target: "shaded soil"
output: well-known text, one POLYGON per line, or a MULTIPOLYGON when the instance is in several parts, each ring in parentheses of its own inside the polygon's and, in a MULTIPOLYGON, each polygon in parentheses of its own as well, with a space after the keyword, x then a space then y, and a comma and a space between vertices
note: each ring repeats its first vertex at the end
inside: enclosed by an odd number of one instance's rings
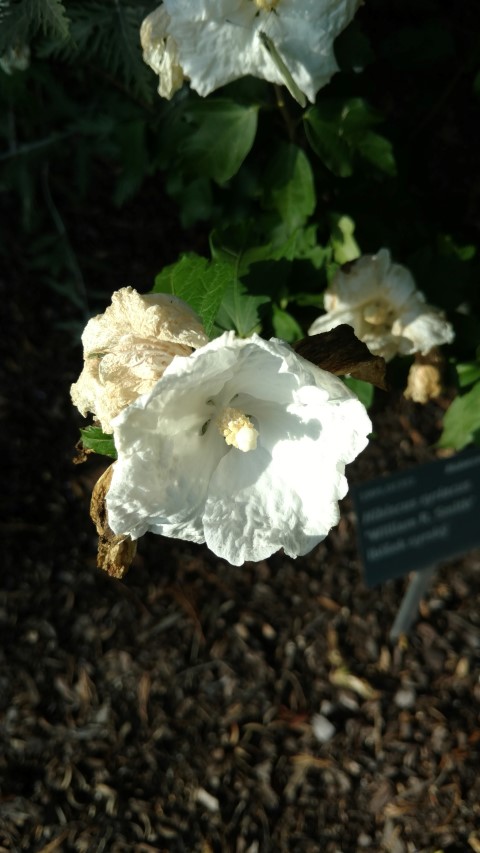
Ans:
MULTIPOLYGON (((407 581, 393 581, 369 591, 363 583, 350 498, 344 500, 341 523, 311 555, 294 561, 279 554, 264 562, 233 569, 200 546, 148 536, 141 543, 134 567, 124 582, 113 581, 95 568, 96 538, 87 514, 91 489, 102 468, 98 458, 77 469, 71 461, 80 421, 70 406, 68 390, 80 371, 81 354, 58 324, 72 318, 74 309, 52 293, 2 281, 2 303, 6 308, 2 361, 3 489, 2 496, 3 567, 0 597, 1 656, 0 671, 0 851, 148 853, 300 851, 304 853, 480 851, 480 611, 480 555, 478 551, 439 570, 409 641, 393 647, 387 638, 407 581)), ((349 471, 352 483, 431 459, 443 412, 442 400, 421 408, 391 395, 381 395, 374 414, 375 439, 349 471)), ((136 245, 137 269, 129 266, 129 250, 111 221, 112 246, 102 247, 104 266, 130 270, 127 282, 145 291, 162 263, 170 262, 168 233, 160 246, 136 245)), ((74 239, 86 239, 88 223, 74 222, 74 239)), ((124 222, 137 213, 134 205, 119 217, 124 222)))

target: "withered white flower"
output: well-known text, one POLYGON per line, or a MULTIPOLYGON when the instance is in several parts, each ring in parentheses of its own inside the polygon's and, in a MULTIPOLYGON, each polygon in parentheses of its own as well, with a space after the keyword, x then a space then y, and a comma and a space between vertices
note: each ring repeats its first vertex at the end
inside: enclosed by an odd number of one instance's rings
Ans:
POLYGON ((232 81, 250 75, 278 84, 288 84, 290 75, 296 87, 313 103, 319 89, 327 84, 338 68, 333 49, 334 40, 353 18, 360 0, 165 0, 154 14, 158 16, 155 23, 146 25, 142 39, 145 60, 165 81, 160 80, 159 92, 169 98, 176 89, 169 82, 174 75, 179 82, 181 72, 195 91, 204 96, 232 81))
POLYGON ((71 396, 74 404, 85 417, 91 411, 99 421, 104 432, 112 433, 111 420, 135 399, 150 390, 176 355, 188 356, 194 348, 203 346, 208 340, 198 317, 185 302, 167 294, 153 294, 141 295, 130 286, 115 292, 112 297, 112 303, 104 313, 93 318, 88 322, 82 336, 84 351, 84 368, 78 380, 71 388, 71 396))
POLYGON ((324 306, 327 313, 318 318, 309 329, 310 336, 328 331, 343 323, 352 326, 357 337, 367 345, 372 353, 383 357, 388 361, 397 354, 427 353, 432 348, 452 341, 454 337, 453 329, 440 309, 426 303, 424 294, 417 289, 413 278, 408 269, 391 261, 389 250, 382 249, 375 255, 365 255, 339 269, 325 293, 324 306))
POLYGON ((140 31, 140 39, 143 51, 143 59, 159 77, 158 93, 162 97, 169 99, 182 87, 185 78, 179 60, 177 41, 168 32, 170 18, 165 7, 161 5, 144 19, 140 31))
POLYGON ((371 424, 364 407, 341 380, 298 356, 287 344, 276 339, 267 341, 255 335, 248 339, 238 339, 229 331, 186 358, 175 358, 150 393, 139 398, 112 421, 118 456, 106 502, 110 529, 136 539, 147 531, 206 544, 214 553, 235 565, 266 558, 282 547, 292 557, 306 553, 322 540, 339 518, 338 500, 348 492, 344 469, 366 446, 371 424))

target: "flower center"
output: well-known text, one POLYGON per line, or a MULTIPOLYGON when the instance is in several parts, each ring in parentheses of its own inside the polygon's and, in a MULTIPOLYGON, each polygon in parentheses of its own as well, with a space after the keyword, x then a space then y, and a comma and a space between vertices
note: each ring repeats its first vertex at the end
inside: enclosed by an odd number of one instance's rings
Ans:
POLYGON ((263 11, 268 12, 272 11, 278 4, 279 0, 253 0, 258 9, 263 11))
POLYGON ((216 421, 217 427, 220 433, 225 439, 226 444, 245 452, 256 449, 257 444, 257 438, 259 434, 248 415, 247 415, 240 410, 232 407, 226 407, 216 421))
POLYGON ((392 319, 393 313, 389 305, 382 301, 371 300, 371 302, 367 303, 363 309, 363 317, 366 322, 372 325, 377 326, 388 324, 391 319, 392 319))

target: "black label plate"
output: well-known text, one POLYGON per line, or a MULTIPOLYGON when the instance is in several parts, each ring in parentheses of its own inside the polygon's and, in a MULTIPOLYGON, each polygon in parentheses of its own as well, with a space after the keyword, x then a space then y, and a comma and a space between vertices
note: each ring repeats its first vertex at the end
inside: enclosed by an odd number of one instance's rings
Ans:
POLYGON ((365 580, 369 587, 463 554, 480 544, 480 448, 470 448, 454 456, 418 466, 407 471, 369 481, 351 490, 358 522, 359 548, 365 571, 365 580))

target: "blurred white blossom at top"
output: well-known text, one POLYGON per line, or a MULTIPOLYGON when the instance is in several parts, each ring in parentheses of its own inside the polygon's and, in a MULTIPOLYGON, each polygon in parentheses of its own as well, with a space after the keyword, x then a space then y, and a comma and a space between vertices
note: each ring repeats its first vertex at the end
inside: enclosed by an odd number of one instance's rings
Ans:
POLYGON ((0 56, 0 67, 6 74, 11 75, 13 71, 17 70, 22 71, 26 70, 29 66, 30 62, 30 47, 26 43, 9 48, 4 54, 0 56))
POLYGON ((365 343, 373 354, 381 356, 388 361, 397 354, 404 355, 418 353, 426 354, 433 347, 452 342, 454 335, 453 328, 439 308, 426 303, 425 296, 417 289, 413 278, 408 269, 391 261, 388 249, 382 249, 375 255, 365 255, 339 269, 325 293, 324 305, 326 313, 318 318, 309 329, 310 336, 328 331, 343 323, 352 326, 357 337, 365 343))
POLYGON ((340 379, 298 356, 286 343, 276 339, 267 341, 255 335, 247 339, 236 338, 233 332, 227 332, 185 358, 174 358, 150 393, 139 398, 113 420, 115 446, 118 454, 107 499, 108 522, 112 530, 135 539, 148 531, 208 545, 214 553, 235 565, 267 558, 282 547, 292 558, 309 552, 339 520, 338 500, 348 492, 344 468, 365 448, 372 427, 365 408, 340 379))
POLYGON ((112 432, 111 420, 121 411, 139 396, 150 390, 176 355, 187 356, 195 349, 209 342, 199 318, 184 301, 168 294, 153 294, 141 295, 131 287, 124 287, 112 295, 112 303, 103 314, 93 317, 88 323, 82 335, 84 351, 84 368, 77 382, 71 386, 71 396, 74 404, 85 417, 89 411, 93 413, 106 434, 112 432))
POLYGON ((265 34, 301 91, 314 103, 317 91, 327 84, 338 68, 333 49, 334 40, 353 18, 360 0, 164 0, 163 4, 146 18, 140 31, 144 60, 160 76, 159 93, 169 99, 181 86, 184 78, 188 79, 193 89, 203 96, 239 78, 250 75, 278 84, 285 84, 285 79, 260 34, 265 34))

